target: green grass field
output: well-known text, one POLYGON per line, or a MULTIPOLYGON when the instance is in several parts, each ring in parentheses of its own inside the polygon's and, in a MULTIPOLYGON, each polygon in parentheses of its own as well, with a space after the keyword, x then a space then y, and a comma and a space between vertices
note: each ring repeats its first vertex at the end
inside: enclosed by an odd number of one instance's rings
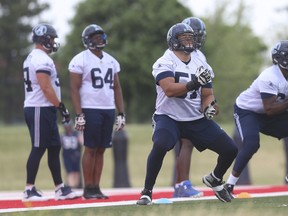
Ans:
POLYGON ((273 215, 282 216, 287 215, 288 209, 288 202, 287 197, 284 196, 280 197, 271 197, 247 199, 235 199, 230 203, 222 203, 217 200, 186 201, 180 202, 175 202, 172 204, 145 206, 130 205, 124 206, 113 206, 97 208, 88 208, 64 210, 48 210, 11 213, 8 215, 18 215, 41 216, 53 215, 70 216, 76 216, 80 215, 91 216, 99 215, 112 216, 159 216, 159 214, 167 216, 185 216, 189 215, 198 216, 210 215, 217 216, 224 216, 228 215, 239 216, 247 215, 252 216, 269 216, 273 215))
MULTIPOLYGON (((137 205, 94 208, 89 208, 66 210, 49 210, 9 213, 9 215, 35 215, 39 216, 54 215, 63 215, 68 216, 85 215, 126 216, 138 216, 142 215, 157 216, 160 214, 168 216, 205 215, 221 216, 226 215, 241 216, 248 213, 250 216, 259 215, 263 216, 268 215, 287 215, 288 209, 288 198, 287 197, 274 197, 243 199, 235 199, 232 203, 224 204, 217 200, 209 200, 178 202, 168 205, 136 206, 137 205)), ((26 175, 25 170, 26 162, 30 148, 30 139, 28 135, 28 131, 25 125, 12 126, 0 125, 0 164, 1 180, 0 191, 24 190, 26 175)), ((283 184, 283 178, 285 174, 285 165, 284 150, 282 142, 270 137, 262 135, 261 140, 262 146, 258 152, 253 158, 250 165, 252 180, 255 185, 278 185, 283 184)), ((128 163, 130 180, 133 187, 143 188, 147 156, 151 148, 151 135, 152 131, 150 125, 127 125, 126 129, 129 136, 128 163)), ((207 151, 200 153, 196 149, 193 153, 191 169, 191 178, 195 186, 204 186, 201 181, 201 177, 212 170, 215 164, 216 156, 213 152, 207 151)), ((174 162, 174 151, 167 153, 163 166, 156 183, 155 187, 166 187, 171 185, 172 181, 174 162)), ((47 160, 46 155, 42 160, 36 183, 37 187, 42 190, 51 190, 54 188, 49 170, 47 166, 47 160)), ((112 187, 113 181, 113 157, 111 149, 106 151, 105 158, 105 162, 101 185, 103 189, 112 187)), ((223 124, 222 127, 231 135, 233 128, 233 124, 223 124)), ((225 177, 227 179, 228 172, 225 177)))
MULTIPOLYGON (((25 167, 31 144, 27 129, 25 125, 12 126, 0 125, 0 165, 1 181, 0 190, 23 190, 26 177, 25 167)), ((285 165, 284 150, 282 142, 270 137, 262 135, 261 138, 261 148, 254 156, 250 164, 251 175, 254 184, 261 185, 268 185, 266 184, 277 185, 282 184, 285 173, 285 165)), ((128 167, 130 180, 132 187, 142 187, 144 182, 147 155, 149 154, 152 145, 151 138, 152 131, 151 126, 147 124, 141 125, 127 125, 126 129, 129 137, 128 152, 128 167)), ((216 158, 216 154, 208 150, 200 153, 195 149, 192 156, 191 171, 191 177, 193 184, 202 186, 201 177, 212 170, 215 164, 216 158)), ((157 179, 156 187, 166 187, 171 186, 174 166, 174 151, 169 151, 166 156, 161 170, 157 179)), ((111 188, 113 184, 113 157, 112 150, 108 149, 105 154, 105 161, 101 184, 101 188, 111 188)), ((42 190, 54 188, 49 170, 47 166, 46 153, 41 162, 40 169, 37 176, 36 184, 38 188, 42 190)), ((233 124, 223 124, 222 127, 226 130, 228 134, 232 134, 233 124)), ((66 176, 62 168, 63 176, 66 176)))

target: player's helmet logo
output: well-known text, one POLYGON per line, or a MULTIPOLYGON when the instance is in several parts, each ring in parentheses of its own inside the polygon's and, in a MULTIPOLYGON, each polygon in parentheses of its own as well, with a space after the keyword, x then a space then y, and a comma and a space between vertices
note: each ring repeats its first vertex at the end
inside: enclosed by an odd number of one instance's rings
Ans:
POLYGON ((43 36, 47 31, 47 27, 43 25, 39 26, 38 25, 35 29, 35 34, 38 36, 43 36))

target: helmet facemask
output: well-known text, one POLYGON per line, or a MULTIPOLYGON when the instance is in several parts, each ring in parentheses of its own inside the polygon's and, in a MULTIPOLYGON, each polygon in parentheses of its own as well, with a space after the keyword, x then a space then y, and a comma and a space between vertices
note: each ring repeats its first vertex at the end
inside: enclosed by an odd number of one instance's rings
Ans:
POLYGON ((176 24, 170 28, 167 34, 167 41, 169 49, 173 51, 182 51, 188 54, 194 51, 195 49, 194 44, 195 46, 195 42, 194 33, 191 27, 188 25, 184 23, 180 23, 176 24))
POLYGON ((107 36, 104 31, 101 27, 95 24, 90 24, 92 25, 89 25, 83 30, 82 35, 82 42, 84 46, 88 49, 95 50, 102 50, 108 43, 107 36))
POLYGON ((273 63, 279 65, 279 67, 283 69, 288 70, 288 41, 280 41, 280 42, 276 44, 274 48, 273 48, 271 53, 272 55, 272 59, 273 63))
POLYGON ((100 50, 104 49, 105 45, 106 47, 107 41, 107 35, 103 32, 96 32, 96 33, 89 35, 89 40, 88 38, 89 43, 88 44, 88 48, 93 50, 97 49, 95 50, 100 50))
POLYGON ((178 42, 178 46, 177 50, 182 51, 184 51, 186 53, 190 53, 194 51, 194 47, 193 34, 191 33, 183 33, 185 34, 181 34, 177 36, 177 40, 180 42, 178 42))

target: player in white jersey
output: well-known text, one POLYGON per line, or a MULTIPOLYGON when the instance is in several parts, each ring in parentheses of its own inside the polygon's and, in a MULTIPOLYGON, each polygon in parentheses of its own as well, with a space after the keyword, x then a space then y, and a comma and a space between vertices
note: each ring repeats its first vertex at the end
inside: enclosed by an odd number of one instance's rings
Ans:
POLYGON ((116 130, 122 129, 125 124, 124 105, 121 87, 118 75, 120 71, 120 66, 116 59, 102 50, 108 42, 107 36, 101 27, 95 24, 91 24, 84 29, 82 35, 82 40, 83 44, 87 49, 81 52, 74 57, 69 64, 72 100, 76 114, 75 123, 75 128, 79 131, 84 131, 84 153, 82 159, 82 164, 84 179, 84 190, 83 197, 86 199, 107 199, 108 197, 101 192, 99 185, 103 167, 105 149, 112 147, 112 135, 115 116, 115 104, 118 112, 116 120, 116 130))
POLYGON ((71 188, 63 184, 61 173, 60 160, 59 156, 61 146, 59 133, 57 123, 57 108, 63 117, 62 122, 67 124, 70 120, 69 112, 61 101, 60 92, 60 86, 56 69, 53 60, 48 56, 52 52, 56 52, 60 46, 54 41, 57 36, 56 30, 51 25, 43 23, 33 28, 32 33, 32 39, 35 44, 35 49, 28 55, 23 64, 25 91, 24 112, 25 118, 30 134, 32 146, 26 166, 27 176, 23 200, 26 201, 42 201, 47 199, 40 194, 36 189, 35 185, 35 181, 41 159, 47 149, 48 153, 48 164, 51 172, 55 187, 55 200, 74 199, 77 195, 71 188))
POLYGON ((234 116, 236 125, 243 143, 243 146, 238 154, 232 171, 225 186, 228 190, 232 192, 235 184, 236 184, 242 171, 252 157, 260 147, 260 132, 267 135, 280 139, 288 136, 288 111, 287 113, 288 105, 288 39, 277 43, 272 50, 272 57, 273 65, 264 70, 253 82, 249 88, 241 93, 237 98, 234 108, 234 116))
MULTIPOLYGON (((189 178, 190 174, 190 167, 191 159, 193 148, 193 144, 187 139, 181 139, 181 142, 177 142, 175 147, 176 159, 176 166, 174 191, 173 196, 174 198, 181 197, 199 197, 203 196, 203 192, 199 191, 192 186, 192 183, 189 178)), ((204 45, 206 38, 206 27, 204 23, 200 18, 196 17, 188 17, 181 22, 186 23, 192 28, 194 32, 195 48, 194 54, 198 56, 203 62, 207 62, 206 57, 200 50, 204 45)), ((212 79, 215 76, 212 69, 207 63, 207 67, 211 72, 212 79)), ((216 112, 218 112, 218 107, 215 105, 216 112)))
POLYGON ((163 162, 166 153, 174 147, 177 141, 183 138, 189 139, 200 152, 207 148, 214 151, 219 155, 215 169, 209 174, 203 177, 203 183, 212 188, 218 199, 224 202, 231 202, 230 195, 224 188, 222 180, 223 176, 232 163, 237 154, 237 148, 230 137, 211 119, 216 113, 215 106, 215 100, 213 92, 211 74, 208 64, 199 57, 194 47, 193 30, 189 25, 182 23, 177 23, 170 28, 167 34, 167 39, 168 47, 173 52, 167 52, 154 63, 152 73, 155 80, 157 94, 156 103, 156 109, 153 116, 153 147, 148 157, 145 182, 140 198, 137 202, 138 205, 148 205, 152 204, 152 191, 163 162))

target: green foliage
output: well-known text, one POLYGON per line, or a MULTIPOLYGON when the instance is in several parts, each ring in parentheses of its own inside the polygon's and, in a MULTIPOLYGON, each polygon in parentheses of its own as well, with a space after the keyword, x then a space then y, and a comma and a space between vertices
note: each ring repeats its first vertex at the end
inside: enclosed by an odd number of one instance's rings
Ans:
MULTIPOLYGON (((84 27, 92 23, 100 25, 104 30, 108 36, 109 45, 104 49, 109 53, 115 57, 121 64, 121 70, 120 77, 126 108, 127 117, 129 121, 136 122, 142 122, 149 121, 154 110, 155 100, 155 87, 154 80, 152 76, 152 65, 161 54, 167 49, 166 36, 168 30, 174 23, 179 22, 186 17, 191 15, 188 9, 184 7, 175 0, 138 0, 134 1, 120 0, 116 1, 112 0, 86 0, 77 7, 76 15, 72 21, 71 21, 73 28, 67 39, 68 43, 63 49, 62 61, 66 66, 74 55, 83 48, 80 38, 81 33, 84 27)), ((70 79, 61 79, 65 81, 70 79)))
POLYGON ((208 62, 212 67, 215 74, 215 78, 213 81, 213 86, 215 95, 220 106, 220 114, 217 120, 225 121, 229 121, 233 119, 233 105, 237 96, 244 90, 249 87, 250 83, 254 80, 259 73, 264 61, 263 57, 263 53, 267 48, 261 39, 255 36, 249 26, 240 23, 245 19, 241 13, 243 9, 240 4, 238 12, 234 12, 239 16, 235 23, 228 24, 225 18, 226 11, 226 7, 224 4, 216 8, 214 14, 205 21, 208 35, 206 43, 204 47, 204 52, 207 58, 208 62))
MULTIPOLYGON (((176 0, 87 0, 81 2, 76 8, 76 14, 70 22, 72 29, 66 38, 66 42, 54 56, 60 75, 62 86, 62 97, 69 110, 73 113, 70 94, 68 64, 73 56, 84 49, 81 40, 81 34, 84 28, 91 23, 95 23, 103 27, 108 36, 109 43, 105 50, 116 58, 121 64, 120 78, 124 97, 128 122, 150 122, 151 116, 154 111, 156 93, 154 81, 151 72, 153 63, 167 50, 166 36, 168 29, 174 24, 182 21, 185 17, 193 16, 193 12, 186 8, 176 0)), ((216 96, 220 106, 220 114, 216 120, 231 121, 233 110, 233 104, 237 95, 249 86, 258 73, 260 68, 263 64, 263 52, 267 49, 260 38, 256 37, 248 25, 244 21, 245 5, 241 4, 233 14, 233 19, 227 20, 227 3, 223 0, 219 0, 219 3, 213 14, 206 17, 200 17, 205 21, 208 34, 207 40, 203 50, 216 75, 213 83, 216 96)), ((22 107, 24 98, 22 64, 32 44, 29 37, 31 33, 31 21, 49 6, 45 4, 40 5, 36 0, 0 0, 0 34, 1 38, 0 45, 0 72, 0 95, 1 99, 0 108, 1 113, 0 120, 7 122, 23 121, 22 107)))
POLYGON ((23 113, 22 114, 23 100, 24 100, 22 64, 27 54, 29 46, 31 46, 31 42, 28 36, 31 32, 32 26, 29 20, 40 13, 49 6, 45 4, 39 5, 36 0, 0 0, 0 39, 1 37, 0 48, 1 51, 0 56, 0 97, 2 102, 0 104, 0 119, 7 123, 17 120, 22 119, 23 113))

